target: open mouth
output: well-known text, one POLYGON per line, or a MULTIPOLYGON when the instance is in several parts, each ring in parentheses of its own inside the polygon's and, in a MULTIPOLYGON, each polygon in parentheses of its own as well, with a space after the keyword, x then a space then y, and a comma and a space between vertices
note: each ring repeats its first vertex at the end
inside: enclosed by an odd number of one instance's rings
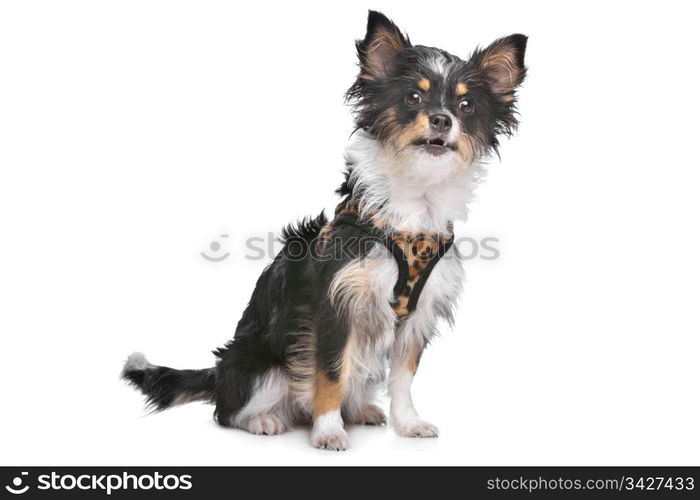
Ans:
POLYGON ((421 140, 417 142, 417 145, 422 147, 428 153, 435 156, 439 156, 449 151, 454 149, 452 145, 448 144, 444 139, 437 137, 436 138, 426 139, 421 140))

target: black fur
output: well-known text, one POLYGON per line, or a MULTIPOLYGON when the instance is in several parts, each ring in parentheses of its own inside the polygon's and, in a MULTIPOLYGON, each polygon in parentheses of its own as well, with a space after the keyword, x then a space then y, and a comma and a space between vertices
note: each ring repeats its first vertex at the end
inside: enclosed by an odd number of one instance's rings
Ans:
POLYGON ((124 379, 147 395, 147 407, 155 411, 163 410, 176 404, 180 404, 195 400, 201 400, 213 402, 216 386, 215 370, 213 368, 198 370, 180 370, 159 366, 150 366, 145 369, 125 369, 122 375, 124 379))

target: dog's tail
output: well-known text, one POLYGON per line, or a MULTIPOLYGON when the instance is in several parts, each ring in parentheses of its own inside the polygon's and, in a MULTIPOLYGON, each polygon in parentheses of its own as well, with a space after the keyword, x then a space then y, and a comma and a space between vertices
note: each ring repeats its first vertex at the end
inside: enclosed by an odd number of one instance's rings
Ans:
POLYGON ((137 388, 146 396, 147 406, 155 412, 174 406, 200 400, 213 402, 215 395, 215 372, 214 368, 198 370, 180 370, 151 364, 142 353, 135 352, 128 357, 120 377, 137 388))

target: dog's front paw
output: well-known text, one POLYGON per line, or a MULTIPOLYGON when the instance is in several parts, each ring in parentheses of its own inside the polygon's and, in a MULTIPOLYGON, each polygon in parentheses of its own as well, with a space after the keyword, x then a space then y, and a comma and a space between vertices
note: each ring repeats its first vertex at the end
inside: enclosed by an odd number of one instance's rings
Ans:
POLYGON ((343 421, 339 410, 333 410, 314 418, 314 421, 311 433, 311 442, 314 447, 327 450, 340 451, 347 449, 349 445, 349 441, 348 436, 343 427, 343 421))
POLYGON ((393 421, 392 424, 397 434, 403 437, 420 438, 436 438, 439 434, 438 428, 434 425, 426 421, 418 419, 409 419, 411 420, 397 421, 393 421))
POLYGON ((346 450, 349 446, 349 439, 347 434, 344 429, 328 429, 322 431, 312 432, 312 445, 317 448, 335 451, 341 451, 346 450))
POLYGON ((368 405, 361 410, 353 421, 353 423, 361 425, 382 425, 386 423, 386 417, 382 409, 375 405, 368 405))

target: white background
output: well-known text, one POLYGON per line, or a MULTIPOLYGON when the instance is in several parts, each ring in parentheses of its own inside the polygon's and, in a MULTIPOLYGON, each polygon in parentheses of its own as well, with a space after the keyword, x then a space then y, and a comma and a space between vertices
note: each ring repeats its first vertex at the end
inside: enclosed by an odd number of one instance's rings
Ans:
POLYGON ((700 463, 698 334, 700 175, 697 152, 699 112, 696 19, 689 2, 475 2, 255 2, 135 1, 2 2, 0 17, 0 377, 1 388, 0 463, 7 464, 696 464, 700 463), (342 455, 311 449, 305 429, 274 437, 258 437, 214 425, 211 406, 197 404, 145 417, 140 396, 117 380, 122 362, 130 351, 141 350, 155 363, 190 369, 213 365, 210 351, 229 339, 266 260, 244 260, 245 238, 276 230, 289 221, 333 206, 351 121, 342 99, 356 72, 353 40, 364 34, 366 7, 384 10, 418 43, 437 46, 464 57, 477 45, 517 31, 531 35, 526 58, 530 73, 521 93, 522 124, 518 136, 505 142, 466 224, 457 225, 459 235, 499 237, 500 259, 467 261, 468 281, 454 331, 447 330, 426 353, 413 390, 418 410, 442 429, 439 440, 400 439, 388 428, 350 428, 352 449, 342 455), (215 265, 198 255, 224 232, 231 257, 215 265))

